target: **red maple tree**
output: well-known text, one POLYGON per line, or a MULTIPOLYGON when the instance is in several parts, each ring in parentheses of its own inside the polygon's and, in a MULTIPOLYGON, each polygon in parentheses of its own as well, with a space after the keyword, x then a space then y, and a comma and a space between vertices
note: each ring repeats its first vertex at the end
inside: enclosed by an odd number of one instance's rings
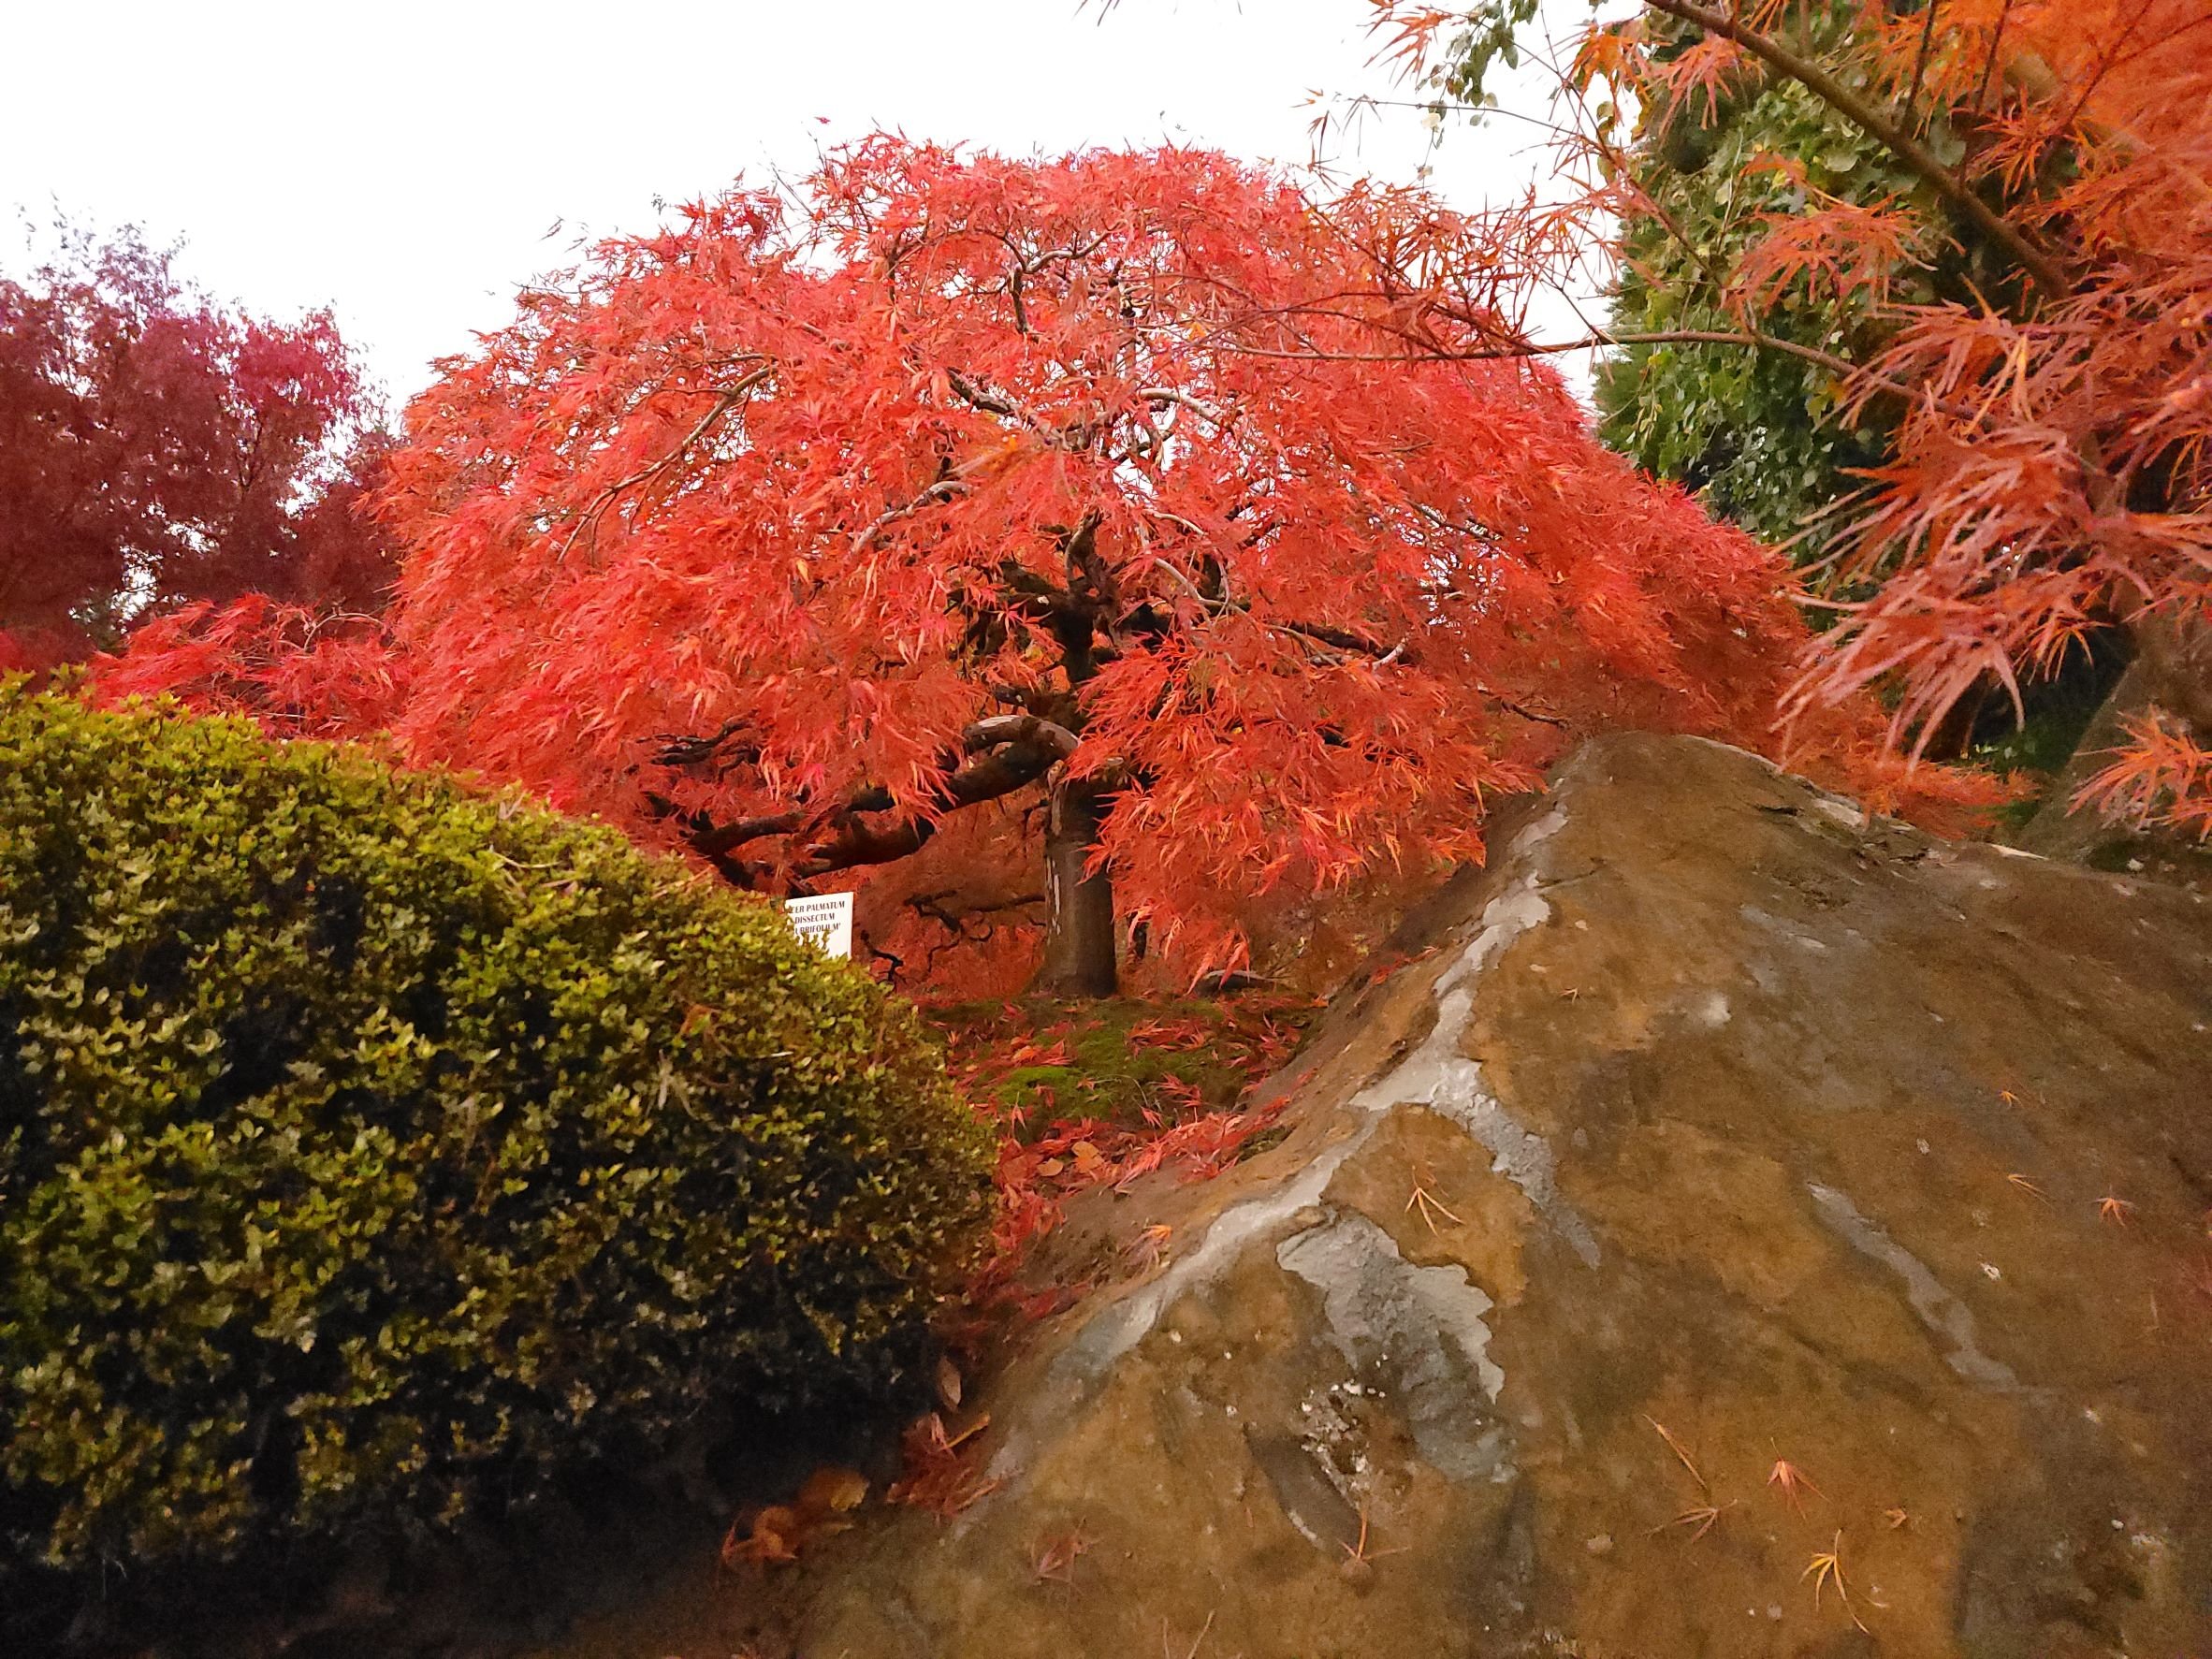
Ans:
MULTIPOLYGON (((296 614, 196 615, 151 634, 105 677, 109 692, 162 687, 344 730, 357 693, 406 756, 470 766, 684 846, 744 886, 789 892, 910 855, 964 814, 1004 841, 1039 818, 1047 909, 1042 984, 1095 994, 1115 983, 1116 905, 1193 971, 1236 959, 1238 904, 1282 883, 1322 889, 1382 866, 1477 855, 1484 798, 1530 787, 1572 735, 1612 722, 1699 731, 1770 748, 1775 700, 1802 635, 1777 558, 1594 444, 1583 413, 1547 367, 1473 350, 1511 331, 1501 309, 1526 255, 1419 193, 1362 188, 1323 207, 1277 178, 1205 153, 1087 153, 1051 163, 999 162, 882 138, 832 159, 795 196, 740 190, 688 208, 676 229, 602 244, 583 268, 525 295, 517 316, 415 402, 382 510, 406 548, 386 668, 318 677, 296 614)), ((1831 722, 1831 745, 1864 739, 1849 720, 1831 722)))
MULTIPOLYGON (((1916 195, 1859 206, 1825 195, 1799 173, 1797 209, 1767 214, 1763 236, 1734 269, 1716 271, 1741 323, 1735 330, 1622 337, 1787 351, 1829 371, 1842 398, 1899 412, 1894 459, 1874 474, 1836 584, 1861 591, 1811 650, 1796 702, 1805 709, 1886 690, 1897 740, 1923 743, 1957 704, 2056 670, 2092 631, 2125 630, 2137 651, 2126 742, 2082 793, 2126 817, 2212 835, 2212 11, 2200 0, 1649 0, 1626 21, 1594 22, 1561 67, 1562 174, 1582 187, 1520 217, 1583 257, 1631 218, 1685 235, 1640 185, 1627 148, 1658 140, 1670 109, 1703 107, 1765 80, 1788 79, 1882 146, 1917 183, 1916 195), (1857 289, 1896 328, 1873 361, 1847 362, 1763 331, 1759 315, 1782 295, 1857 289), (1887 287, 1901 247, 1968 250, 1997 269, 1968 301, 1916 304, 1887 287)), ((1370 0, 1377 26, 1418 70, 1471 19, 1409 0, 1370 0)), ((1525 0, 1483 0, 1471 21, 1505 32, 1529 17, 1525 0)), ((1521 349, 1544 351, 1594 342, 1521 341, 1521 349)))
POLYGON ((286 325, 227 312, 182 282, 167 255, 128 229, 103 241, 63 224, 58 254, 22 281, 0 279, 0 667, 40 667, 113 642, 133 623, 195 599, 220 602, 255 591, 298 603, 372 604, 391 576, 387 540, 354 509, 379 480, 386 448, 362 376, 326 312, 286 325))

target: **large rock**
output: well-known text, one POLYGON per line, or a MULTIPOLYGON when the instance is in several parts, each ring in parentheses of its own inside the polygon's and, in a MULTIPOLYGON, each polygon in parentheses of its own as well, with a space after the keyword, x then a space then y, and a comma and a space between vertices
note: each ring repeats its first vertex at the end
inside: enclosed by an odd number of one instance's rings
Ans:
POLYGON ((1433 906, 1431 949, 1333 1010, 1302 1062, 1284 1141, 1216 1182, 1121 1200, 1120 1230, 1171 1225, 1167 1259, 1108 1285, 1045 1329, 989 1393, 986 1469, 1004 1485, 949 1522, 912 1513, 846 1540, 809 1573, 796 1649, 808 1656, 1292 1656, 2188 1653, 2212 1640, 2212 908, 2196 895, 1928 837, 1861 814, 1743 753, 1692 740, 1622 736, 1583 749, 1492 855, 1433 906))

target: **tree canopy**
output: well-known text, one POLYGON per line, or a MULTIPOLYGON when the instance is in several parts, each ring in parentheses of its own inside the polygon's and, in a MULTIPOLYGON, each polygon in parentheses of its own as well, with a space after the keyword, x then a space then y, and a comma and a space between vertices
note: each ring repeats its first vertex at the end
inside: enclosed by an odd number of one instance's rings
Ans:
POLYGON ((385 543, 355 509, 374 480, 386 442, 362 375, 326 311, 286 324, 228 311, 182 282, 167 255, 128 229, 103 240, 64 223, 57 253, 22 281, 0 277, 0 667, 44 665, 115 643, 132 624, 182 604, 260 592, 296 603, 371 605, 391 575, 385 543))
MULTIPOLYGON (((1601 447, 1556 375, 1507 349, 1519 250, 1419 193, 1359 189, 1324 208, 1278 179, 1210 153, 1167 151, 1012 163, 881 138, 833 158, 795 195, 739 189, 689 207, 671 229, 603 243, 582 268, 525 294, 517 316, 415 402, 382 510, 406 552, 382 668, 302 676, 304 657, 339 648, 270 613, 187 618, 148 633, 105 681, 110 691, 166 687, 293 716, 327 683, 378 688, 364 703, 404 754, 462 763, 688 847, 744 886, 799 889, 915 852, 956 815, 993 802, 1035 803, 1047 876, 1046 982, 1096 991, 1113 982, 1114 900, 1195 968, 1235 958, 1239 897, 1286 883, 1317 889, 1389 864, 1476 855, 1484 797, 1527 787, 1573 735, 1620 720, 1710 733, 1771 748, 1774 704, 1802 635, 1775 556, 1601 447)), ((1843 720, 1823 738, 1839 754, 1864 735, 1843 720)))

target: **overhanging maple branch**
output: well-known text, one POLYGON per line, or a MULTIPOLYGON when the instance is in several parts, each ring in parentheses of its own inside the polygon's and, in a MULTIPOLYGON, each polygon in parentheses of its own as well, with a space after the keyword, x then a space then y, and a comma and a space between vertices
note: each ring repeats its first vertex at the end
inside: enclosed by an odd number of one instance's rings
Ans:
POLYGON ((1587 342, 1535 346, 1535 353, 1545 355, 1605 345, 1694 343, 1728 344, 1777 352, 1825 369, 1841 378, 1870 380, 1899 397, 1912 398, 1919 395, 1901 382, 1890 381, 1841 357, 1754 328, 1737 330, 1678 329, 1641 331, 1599 330, 1587 342))
POLYGON ((2004 249, 2043 291, 2054 299, 2067 298, 2073 286, 2057 262, 2018 226, 1990 207, 1966 182, 1879 107, 1803 55, 1724 11, 1688 0, 1645 0, 1651 8, 1734 42, 1800 84, 1885 146, 1919 177, 1953 204, 1987 240, 2004 249))
POLYGON ((1726 344, 1776 351, 1827 369, 1840 377, 1863 381, 1900 398, 1920 400, 1927 394, 1837 356, 1758 330, 1675 329, 1645 331, 1596 331, 1578 339, 1554 342, 1507 339, 1477 346, 1453 347, 1409 340, 1410 351, 1364 353, 1288 350, 1228 343, 1220 349, 1249 356, 1301 360, 1386 363, 1506 360, 1603 349, 1617 345, 1683 343, 1726 344))

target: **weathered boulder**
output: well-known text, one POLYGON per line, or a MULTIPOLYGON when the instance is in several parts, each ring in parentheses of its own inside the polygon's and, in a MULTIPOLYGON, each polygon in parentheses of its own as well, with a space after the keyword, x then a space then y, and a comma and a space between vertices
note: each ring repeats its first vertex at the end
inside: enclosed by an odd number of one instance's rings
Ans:
POLYGON ((2212 910, 2198 895, 1928 837, 1861 813, 1743 753, 1695 740, 1620 736, 1586 748, 1494 848, 1491 868, 1452 884, 1396 973, 1340 1000, 1302 1061, 1284 1141, 1217 1181, 1123 1199, 1117 1227, 1171 1226, 1166 1259, 1127 1272, 1044 1329, 988 1393, 985 1471, 1004 1484, 948 1522, 912 1512, 843 1540, 807 1574, 796 1651, 817 1656, 1203 1656, 2174 1654, 2202 1651, 2212 1634, 2212 910))

